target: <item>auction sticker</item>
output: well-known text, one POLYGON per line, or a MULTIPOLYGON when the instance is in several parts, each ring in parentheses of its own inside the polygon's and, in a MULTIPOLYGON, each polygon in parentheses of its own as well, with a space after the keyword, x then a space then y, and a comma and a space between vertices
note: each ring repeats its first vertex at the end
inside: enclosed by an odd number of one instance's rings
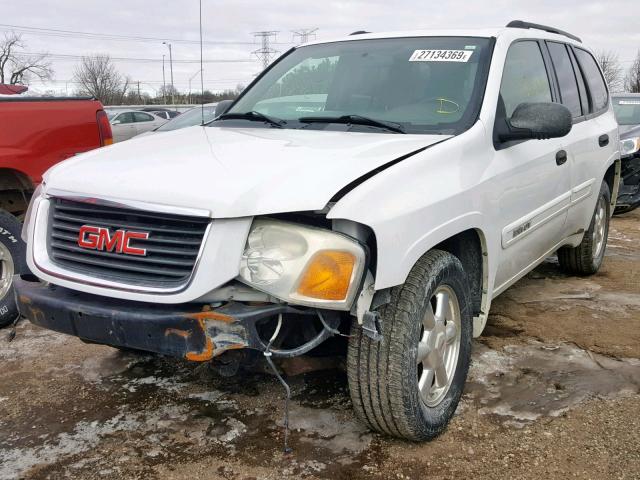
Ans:
POLYGON ((473 52, 469 50, 415 50, 408 61, 439 62, 468 62, 473 52))

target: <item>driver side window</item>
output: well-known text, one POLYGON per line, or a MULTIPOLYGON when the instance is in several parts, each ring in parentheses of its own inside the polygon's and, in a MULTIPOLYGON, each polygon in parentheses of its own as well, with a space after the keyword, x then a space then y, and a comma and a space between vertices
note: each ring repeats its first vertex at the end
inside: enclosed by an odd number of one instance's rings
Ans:
POLYGON ((116 120, 121 124, 127 124, 132 123, 134 122, 134 118, 132 113, 130 112, 119 114, 116 120))
POLYGON ((549 80, 540 48, 536 41, 520 41, 510 46, 505 62, 500 92, 501 99, 504 105, 506 119, 509 119, 518 105, 524 102, 552 102, 549 80))

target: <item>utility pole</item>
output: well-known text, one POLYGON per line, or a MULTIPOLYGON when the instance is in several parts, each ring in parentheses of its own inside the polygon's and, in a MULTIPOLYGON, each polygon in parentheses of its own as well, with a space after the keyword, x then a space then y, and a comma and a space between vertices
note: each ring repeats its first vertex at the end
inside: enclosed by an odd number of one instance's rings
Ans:
POLYGON ((252 52, 262 63, 263 70, 265 69, 270 65, 271 61, 279 52, 271 47, 271 39, 275 40, 278 31, 261 31, 259 32, 253 32, 254 38, 256 39, 260 39, 261 43, 261 48, 256 50, 252 52))
POLYGON ((203 70, 201 69, 200 69, 192 75, 189 79, 189 84, 188 103, 190 104, 192 103, 191 96, 191 83, 192 81, 195 77, 197 75, 203 70))
POLYGON ((163 53, 162 58, 162 64, 163 84, 163 104, 166 104, 166 89, 165 70, 165 56, 163 53))
POLYGON ((318 28, 314 28, 310 29, 301 29, 292 31, 293 34, 294 44, 297 37, 300 40, 298 44, 303 44, 309 41, 311 37, 316 38, 316 33, 318 30, 318 28))
POLYGON ((139 102, 142 103, 142 100, 140 92, 140 81, 137 81, 137 90, 139 102))
POLYGON ((171 99, 172 105, 175 104, 175 100, 174 93, 175 95, 174 80, 173 73, 172 52, 172 47, 171 43, 165 42, 162 43, 167 46, 169 50, 170 64, 170 69, 171 91, 171 99))

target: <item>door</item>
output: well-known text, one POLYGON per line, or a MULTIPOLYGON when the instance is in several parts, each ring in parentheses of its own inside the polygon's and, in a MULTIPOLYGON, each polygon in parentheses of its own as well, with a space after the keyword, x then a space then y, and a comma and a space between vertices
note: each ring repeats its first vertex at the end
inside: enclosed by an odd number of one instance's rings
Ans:
POLYGON ((135 123, 137 134, 144 133, 153 130, 158 127, 162 124, 165 123, 164 120, 151 114, 144 112, 134 112, 135 123))
POLYGON ((111 124, 114 142, 119 142, 131 138, 137 134, 133 112, 124 112, 117 115, 114 119, 111 124))
POLYGON ((572 115, 572 131, 562 139, 563 147, 568 155, 568 160, 571 165, 571 203, 567 220, 564 231, 564 238, 576 233, 585 226, 580 222, 575 214, 575 208, 589 196, 594 186, 595 177, 586 175, 581 171, 584 167, 581 163, 589 157, 593 157, 593 124, 588 119, 590 111, 585 82, 581 74, 570 46, 559 42, 546 41, 546 45, 551 59, 559 93, 559 101, 569 109, 572 115))
POLYGON ((568 234, 580 232, 587 229, 593 215, 604 174, 613 157, 619 149, 618 126, 610 104, 606 84, 595 59, 588 51, 573 46, 571 55, 582 95, 585 120, 575 125, 571 137, 572 142, 568 147, 572 164, 572 201, 567 224, 568 234))
MULTIPOLYGON (((537 262, 544 258, 562 238, 570 200, 570 167, 564 156, 562 139, 550 139, 497 143, 493 161, 502 173, 493 181, 499 211, 495 218, 500 219, 501 237, 501 256, 499 260, 495 283, 496 294, 502 291, 523 275, 537 262)), ((500 99, 496 116, 496 128, 503 122, 508 121, 518 105, 524 102, 552 102, 556 97, 542 52, 541 45, 537 40, 514 41, 507 54, 500 91, 500 99)))

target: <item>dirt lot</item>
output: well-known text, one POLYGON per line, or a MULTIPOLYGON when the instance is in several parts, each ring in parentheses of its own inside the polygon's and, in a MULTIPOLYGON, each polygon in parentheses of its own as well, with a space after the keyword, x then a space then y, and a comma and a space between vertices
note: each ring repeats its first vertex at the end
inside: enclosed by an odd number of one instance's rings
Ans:
POLYGON ((240 378, 221 378, 207 366, 121 353, 110 348, 86 345, 76 339, 20 324, 16 340, 8 344, 0 332, 0 479, 193 478, 246 480, 291 478, 344 479, 490 478, 531 479, 549 478, 640 479, 640 213, 613 219, 605 268, 598 275, 586 279, 564 276, 552 258, 496 300, 486 333, 475 343, 473 364, 466 393, 448 431, 434 441, 420 445, 398 441, 370 433, 358 423, 351 412, 345 376, 340 369, 311 373, 290 378, 294 399, 291 412, 293 454, 282 454, 282 389, 274 377, 258 373, 240 378))

